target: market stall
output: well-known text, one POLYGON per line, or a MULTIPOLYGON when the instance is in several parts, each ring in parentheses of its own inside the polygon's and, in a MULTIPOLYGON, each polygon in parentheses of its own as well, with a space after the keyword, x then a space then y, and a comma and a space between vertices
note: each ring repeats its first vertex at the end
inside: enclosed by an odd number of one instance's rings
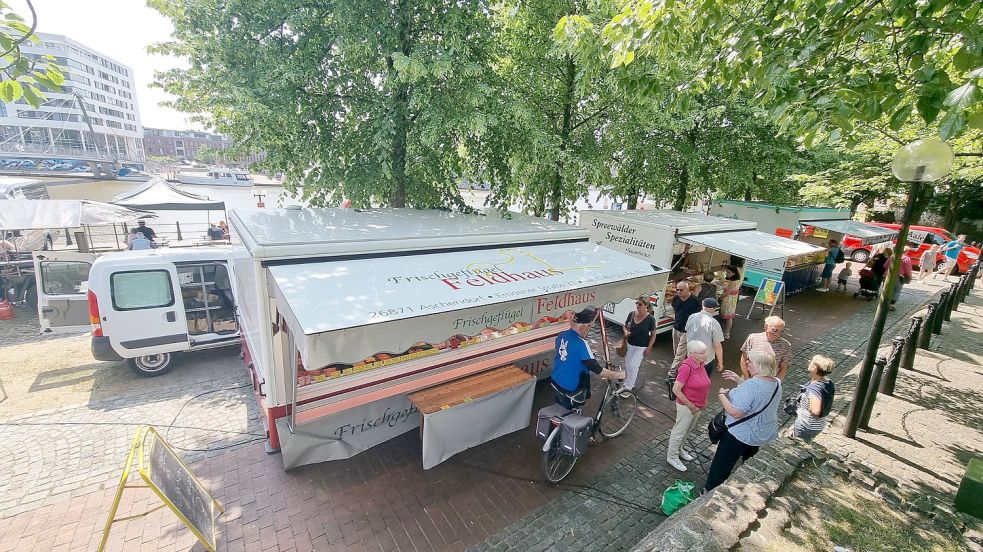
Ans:
MULTIPOLYGON (((511 364, 539 373, 542 362, 552 360, 554 335, 566 328, 572 311, 637 294, 665 283, 667 274, 649 264, 590 243, 583 229, 518 215, 508 220, 498 217, 411 210, 283 209, 232 213, 230 222, 251 255, 244 265, 235 269, 243 329, 258 396, 266 414, 271 446, 282 451, 285 468, 348 457, 418 426, 421 416, 408 395, 426 388, 511 364)), ((523 412, 527 424, 531 410, 531 394, 508 393, 508 412, 523 412)), ((515 417, 504 416, 474 443, 514 430, 515 417)), ((468 416, 481 415, 466 408, 456 411, 466 428, 468 416)))
POLYGON ((755 287, 765 278, 779 278, 785 282, 785 294, 790 295, 815 286, 820 278, 829 240, 834 239, 842 244, 847 236, 860 239, 862 243, 888 245, 898 232, 851 220, 851 212, 846 209, 818 207, 783 206, 760 202, 747 202, 727 200, 715 200, 710 211, 717 216, 756 221, 760 230, 812 245, 821 249, 790 256, 783 262, 776 261, 759 263, 748 267, 744 275, 744 284, 755 287))
MULTIPOLYGON (((670 268, 669 285, 664 288, 648 290, 655 306, 658 331, 669 331, 673 321, 671 301, 675 294, 675 283, 685 279, 690 281, 695 289, 704 284, 703 274, 712 271, 717 286, 724 276, 726 266, 735 266, 743 274, 747 267, 768 263, 783 267, 789 257, 812 255, 821 252, 821 248, 770 234, 757 231, 755 222, 666 210, 647 210, 643 211, 584 211, 581 215, 581 225, 588 229, 594 242, 634 256, 656 265, 670 268)), ((634 308, 633 296, 626 296, 613 310, 613 321, 621 323, 634 308)))

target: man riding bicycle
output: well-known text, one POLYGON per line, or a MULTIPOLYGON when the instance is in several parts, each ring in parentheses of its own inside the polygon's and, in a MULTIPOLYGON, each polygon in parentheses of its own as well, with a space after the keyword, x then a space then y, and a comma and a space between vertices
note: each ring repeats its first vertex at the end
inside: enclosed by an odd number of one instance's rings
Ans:
POLYGON ((604 367, 596 360, 585 338, 598 313, 596 309, 588 307, 573 316, 570 322, 570 328, 557 335, 555 342, 556 353, 550 380, 555 392, 556 402, 565 408, 572 409, 582 406, 590 396, 590 372, 606 379, 624 380, 625 376, 624 372, 614 371, 604 367))

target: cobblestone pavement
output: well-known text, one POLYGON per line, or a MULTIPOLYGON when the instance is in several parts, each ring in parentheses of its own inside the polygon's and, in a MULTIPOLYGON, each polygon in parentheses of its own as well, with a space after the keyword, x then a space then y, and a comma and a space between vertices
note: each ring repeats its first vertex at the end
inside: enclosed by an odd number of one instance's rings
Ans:
MULTIPOLYGON (((709 464, 711 447, 703 425, 717 409, 711 406, 703 416, 692 447, 701 452, 696 463, 689 463, 690 470, 683 475, 665 464, 666 434, 648 443, 638 451, 613 465, 586 489, 567 493, 470 549, 474 551, 537 550, 628 550, 666 519, 660 508, 662 492, 676 479, 692 480, 699 486, 704 482, 709 464)), ((816 339, 796 350, 783 390, 785 398, 798 392, 798 385, 809 379, 803 368, 814 354, 824 354, 834 359, 838 366, 851 366, 860 358, 868 336, 874 303, 870 303, 868 308, 836 326, 816 339)), ((906 287, 895 311, 890 313, 884 334, 906 327, 908 316, 929 300, 930 294, 940 288, 930 285, 906 287)))
MULTIPOLYGON (((348 460, 283 471, 279 456, 268 456, 254 440, 260 431, 244 374, 232 359, 213 377, 113 399, 109 397, 84 405, 0 423, 0 519, 0 552, 19 546, 28 550, 92 550, 113 495, 118 474, 136 424, 151 423, 167 431, 169 441, 187 450, 182 454, 227 509, 220 523, 222 550, 332 550, 337 549, 428 550, 506 548, 534 534, 544 548, 566 548, 574 521, 589 515, 595 520, 590 536, 579 542, 609 549, 615 527, 614 545, 633 544, 659 520, 658 503, 663 488, 678 475, 664 464, 664 434, 672 422, 673 407, 663 397, 660 382, 667 364, 668 346, 662 341, 655 362, 647 362, 642 373, 649 381, 641 395, 648 405, 625 435, 593 448, 562 487, 545 485, 539 472, 538 442, 520 431, 460 454, 432 470, 422 471, 419 437, 413 431, 348 460), (37 426, 37 422, 83 424, 37 426)), ((786 309, 794 346, 799 350, 796 366, 817 351, 842 359, 855 352, 867 335, 873 304, 833 295, 793 297, 786 309)), ((115 525, 110 550, 153 549, 187 549, 193 540, 168 511, 115 525)), ((896 320, 938 288, 910 286, 891 320, 896 320)), ((144 494, 127 493, 118 516, 137 514, 156 504, 144 494)), ((730 367, 736 366, 736 350, 744 333, 758 330, 759 322, 737 321, 734 339, 726 344, 730 367)), ((550 402, 550 394, 540 385, 536 406, 550 402)), ((710 454, 704 454, 694 477, 701 480, 710 454)))

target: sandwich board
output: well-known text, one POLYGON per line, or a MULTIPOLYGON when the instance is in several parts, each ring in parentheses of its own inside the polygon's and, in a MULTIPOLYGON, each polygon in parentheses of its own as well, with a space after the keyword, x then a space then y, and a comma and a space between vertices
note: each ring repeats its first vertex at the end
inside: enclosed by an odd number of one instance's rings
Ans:
POLYGON ((105 527, 98 551, 102 552, 108 540, 111 524, 145 516, 166 506, 182 521, 209 552, 216 552, 216 536, 215 519, 224 511, 220 504, 212 498, 205 487, 153 427, 138 428, 134 437, 105 527), (115 518, 124 490, 128 488, 150 488, 163 503, 147 512, 122 518, 115 518), (130 473, 135 460, 137 472, 145 485, 129 485, 130 473))
POLYGON ((753 299, 748 313, 746 318, 750 319, 756 305, 761 305, 762 312, 766 307, 770 308, 767 316, 773 315, 776 306, 780 306, 783 319, 784 317, 785 289, 785 283, 779 280, 764 278, 759 285, 753 299))

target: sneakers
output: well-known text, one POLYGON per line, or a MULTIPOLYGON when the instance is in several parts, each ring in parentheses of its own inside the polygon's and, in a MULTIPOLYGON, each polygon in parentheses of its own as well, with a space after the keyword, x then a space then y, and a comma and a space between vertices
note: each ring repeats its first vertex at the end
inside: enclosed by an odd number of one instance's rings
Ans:
POLYGON ((681 450, 680 449, 679 458, 684 461, 690 462, 695 460, 695 457, 686 450, 685 449, 681 450))
POLYGON ((817 291, 820 292, 824 293, 829 291, 829 289, 827 288, 817 288, 817 291))
POLYGON ((681 472, 686 472, 687 468, 681 461, 678 457, 667 457, 667 463, 675 469, 681 472))

